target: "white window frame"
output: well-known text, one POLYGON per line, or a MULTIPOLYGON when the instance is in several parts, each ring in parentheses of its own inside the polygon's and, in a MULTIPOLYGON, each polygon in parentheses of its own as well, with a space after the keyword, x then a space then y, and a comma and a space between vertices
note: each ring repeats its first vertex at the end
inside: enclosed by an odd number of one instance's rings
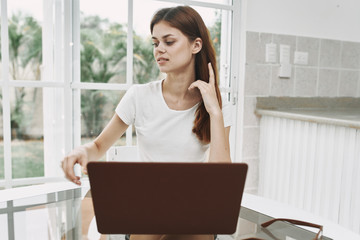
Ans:
MULTIPOLYGON (((54 63, 53 73, 49 73, 50 78, 46 81, 10 80, 8 74, 9 65, 8 32, 7 0, 1 0, 1 26, 2 80, 0 84, 3 96, 3 100, 4 168, 5 174, 4 179, 0 181, 0 187, 10 188, 15 186, 65 180, 60 172, 51 172, 43 177, 19 179, 12 179, 11 141, 10 110, 10 100, 9 91, 11 87, 59 88, 64 90, 64 106, 63 110, 64 120, 64 144, 63 155, 81 144, 81 107, 80 91, 84 89, 111 90, 126 90, 130 88, 133 82, 133 51, 132 30, 128 31, 127 40, 127 61, 126 84, 90 83, 80 82, 80 0, 44 0, 44 14, 51 14, 47 8, 54 6, 53 16, 55 29, 60 29, 53 32, 54 43, 61 47, 54 49, 54 63)), ((220 60, 220 78, 225 79, 220 86, 220 92, 230 95, 230 100, 233 105, 237 104, 240 58, 240 28, 234 26, 240 26, 241 0, 228 0, 231 4, 221 4, 187 0, 158 0, 158 1, 202 7, 206 7, 229 11, 233 14, 222 16, 222 43, 228 42, 227 39, 231 36, 230 45, 222 44, 220 60)), ((236 123, 235 117, 231 131, 230 138, 231 148, 231 157, 236 161, 236 123)), ((133 29, 133 0, 128 0, 128 29, 133 29)), ((46 162, 46 169, 59 169, 60 158, 56 161, 46 162)), ((132 146, 132 127, 129 127, 126 133, 126 146, 132 146)), ((234 107, 235 113, 238 107, 234 107)), ((47 47, 43 46, 43 51, 47 47)), ((47 56, 51 61, 51 56, 47 56)))

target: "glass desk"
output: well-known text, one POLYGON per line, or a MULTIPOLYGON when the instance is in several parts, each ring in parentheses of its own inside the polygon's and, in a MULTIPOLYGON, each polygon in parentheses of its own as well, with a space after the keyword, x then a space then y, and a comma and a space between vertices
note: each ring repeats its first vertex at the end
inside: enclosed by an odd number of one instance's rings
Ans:
MULTIPOLYGON (((4 201, 0 201, 0 239, 18 240, 35 239, 39 239, 44 240, 49 239, 60 240, 67 239, 71 240, 86 239, 95 239, 88 236, 90 223, 94 216, 91 198, 86 196, 82 198, 88 190, 88 188, 78 188, 43 194, 38 194, 31 197, 20 198, 15 200, 4 201)), ((243 207, 241 209, 237 230, 233 235, 220 235, 219 239, 233 239, 237 240, 255 237, 264 239, 299 240, 314 239, 315 233, 285 222, 277 222, 273 224, 265 229, 259 225, 273 218, 243 207)), ((124 239, 124 236, 119 236, 110 235, 106 236, 101 236, 101 239, 124 239)), ((326 240, 331 238, 323 237, 326 240)))

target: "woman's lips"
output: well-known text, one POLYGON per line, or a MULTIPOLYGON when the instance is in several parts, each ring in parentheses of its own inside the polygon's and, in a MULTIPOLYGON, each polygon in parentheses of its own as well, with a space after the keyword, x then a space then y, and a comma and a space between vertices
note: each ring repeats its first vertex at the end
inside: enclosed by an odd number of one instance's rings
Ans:
POLYGON ((158 58, 157 61, 159 64, 162 64, 167 62, 168 61, 170 60, 166 58, 158 58))
POLYGON ((167 58, 158 58, 158 61, 163 61, 161 60, 165 61, 169 61, 168 60, 167 58))

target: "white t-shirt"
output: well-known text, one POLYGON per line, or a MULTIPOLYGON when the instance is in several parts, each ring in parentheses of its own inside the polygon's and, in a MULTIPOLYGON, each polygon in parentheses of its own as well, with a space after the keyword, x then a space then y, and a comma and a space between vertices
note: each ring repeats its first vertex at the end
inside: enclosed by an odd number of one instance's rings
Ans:
MULTIPOLYGON (((206 159, 206 152, 210 144, 204 144, 200 142, 192 131, 195 114, 198 104, 187 110, 174 110, 170 109, 163 98, 162 89, 162 80, 157 81, 139 85, 133 85, 126 93, 116 108, 116 112, 123 122, 129 125, 134 124, 136 130, 139 155, 140 160, 146 162, 204 162, 206 159)), ((231 110, 230 104, 223 104, 223 109, 224 123, 225 127, 230 126, 232 121, 231 110)))

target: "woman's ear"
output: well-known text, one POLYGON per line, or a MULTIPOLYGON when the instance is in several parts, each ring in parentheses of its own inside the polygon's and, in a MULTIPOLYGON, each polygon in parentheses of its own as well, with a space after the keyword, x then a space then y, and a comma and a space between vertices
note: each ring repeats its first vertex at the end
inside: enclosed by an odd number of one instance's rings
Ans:
POLYGON ((197 54, 202 48, 202 39, 200 38, 196 38, 193 43, 193 48, 192 52, 193 54, 197 54))

